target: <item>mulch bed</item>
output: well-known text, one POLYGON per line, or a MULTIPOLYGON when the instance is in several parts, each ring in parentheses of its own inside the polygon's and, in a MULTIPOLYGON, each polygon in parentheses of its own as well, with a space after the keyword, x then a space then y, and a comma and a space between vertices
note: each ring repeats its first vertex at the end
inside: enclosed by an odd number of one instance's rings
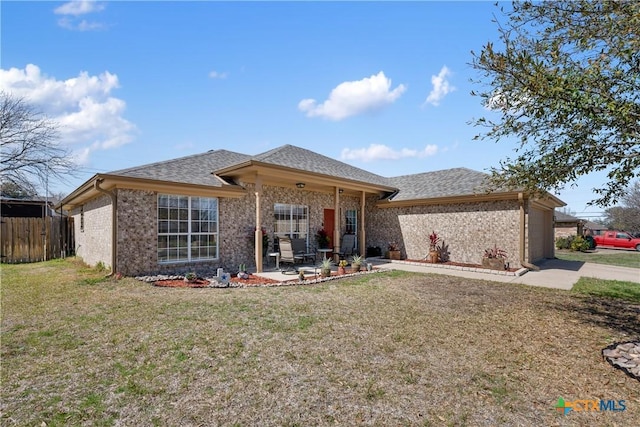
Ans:
MULTIPOLYGON (((300 281, 297 275, 291 277, 296 277, 289 280, 279 281, 250 274, 248 278, 242 279, 235 276, 230 277, 231 287, 234 287, 233 284, 239 285, 243 287, 252 286, 256 286, 273 285, 283 283, 296 283, 300 281)), ((202 278, 198 278, 198 279, 188 282, 183 279, 165 279, 154 281, 152 285, 160 287, 185 288, 205 288, 210 287, 211 282, 202 278)), ((306 275, 304 280, 309 281, 320 278, 320 276, 306 275)), ((331 277, 339 276, 338 272, 332 272, 331 277)), ((351 273, 347 270, 347 274, 351 273)))

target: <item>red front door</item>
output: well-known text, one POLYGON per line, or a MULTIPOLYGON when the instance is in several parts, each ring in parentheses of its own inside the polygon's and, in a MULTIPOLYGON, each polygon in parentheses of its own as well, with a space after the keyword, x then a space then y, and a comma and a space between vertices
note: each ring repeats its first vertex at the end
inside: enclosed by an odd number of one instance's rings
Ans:
POLYGON ((329 236, 330 241, 329 248, 333 248, 333 235, 335 220, 334 222, 335 209, 324 209, 323 220, 323 227, 329 236))

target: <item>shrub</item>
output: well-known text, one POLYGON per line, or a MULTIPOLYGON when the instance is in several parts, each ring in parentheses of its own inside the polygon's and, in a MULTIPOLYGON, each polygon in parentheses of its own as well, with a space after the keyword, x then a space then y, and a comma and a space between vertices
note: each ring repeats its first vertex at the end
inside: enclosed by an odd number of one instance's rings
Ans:
POLYGON ((575 236, 575 237, 572 241, 570 247, 571 251, 579 251, 584 252, 590 249, 590 245, 589 242, 582 237, 580 236, 575 236))

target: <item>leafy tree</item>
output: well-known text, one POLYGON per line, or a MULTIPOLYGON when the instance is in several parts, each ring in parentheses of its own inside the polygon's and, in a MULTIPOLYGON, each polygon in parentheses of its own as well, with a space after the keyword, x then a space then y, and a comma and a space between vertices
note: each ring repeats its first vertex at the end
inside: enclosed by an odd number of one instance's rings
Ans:
POLYGON ((499 141, 504 138, 515 137, 519 143, 515 158, 505 158, 492 172, 492 182, 497 187, 522 188, 530 191, 559 190, 579 177, 597 171, 606 171, 608 180, 594 190, 594 199, 589 203, 605 207, 610 205, 639 173, 640 161, 640 5, 639 1, 577 0, 556 1, 516 1, 509 10, 500 9, 507 22, 498 24, 500 45, 488 42, 477 55, 474 51, 472 66, 481 73, 477 81, 483 88, 471 93, 482 98, 482 103, 490 112, 472 123, 485 129, 474 138, 499 141))
POLYGON ((4 92, 0 92, 0 180, 3 188, 18 189, 26 194, 36 194, 36 184, 45 182, 49 178, 64 179, 65 175, 74 175, 74 164, 70 159, 69 152, 58 144, 57 124, 37 111, 23 99, 4 92))
POLYGON ((0 194, 5 197, 15 198, 20 199, 30 198, 37 195, 34 192, 24 188, 12 182, 2 183, 2 186, 0 194))
POLYGON ((605 210, 605 223, 609 228, 614 229, 640 232, 640 180, 634 183, 628 190, 621 199, 622 205, 613 207, 605 210))

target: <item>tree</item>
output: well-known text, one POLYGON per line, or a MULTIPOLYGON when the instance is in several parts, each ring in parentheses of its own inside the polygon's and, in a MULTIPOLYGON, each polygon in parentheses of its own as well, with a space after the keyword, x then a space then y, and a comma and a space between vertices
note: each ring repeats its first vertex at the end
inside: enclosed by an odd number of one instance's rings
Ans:
POLYGON ((498 24, 501 48, 488 41, 479 54, 472 53, 472 65, 481 75, 475 83, 485 86, 471 94, 481 97, 483 106, 492 111, 471 123, 484 128, 474 139, 499 141, 504 138, 515 137, 519 143, 515 158, 505 158, 492 172, 492 182, 496 187, 521 188, 534 192, 542 190, 560 190, 580 176, 597 171, 606 171, 608 180, 594 190, 594 199, 589 203, 604 207, 609 206, 639 173, 640 161, 640 1, 581 0, 514 2, 510 11, 501 10, 508 21, 505 25, 498 24))
POLYGON ((624 230, 637 232, 640 231, 640 180, 629 187, 627 191, 621 199, 622 205, 613 207, 605 210, 605 222, 608 227, 612 229, 624 230))
POLYGON ((64 179, 66 175, 74 175, 74 164, 70 157, 69 152, 58 144, 57 124, 38 112, 23 99, 4 92, 0 92, 0 178, 3 188, 19 188, 24 194, 37 194, 36 187, 38 183, 43 184, 49 179, 64 179))

